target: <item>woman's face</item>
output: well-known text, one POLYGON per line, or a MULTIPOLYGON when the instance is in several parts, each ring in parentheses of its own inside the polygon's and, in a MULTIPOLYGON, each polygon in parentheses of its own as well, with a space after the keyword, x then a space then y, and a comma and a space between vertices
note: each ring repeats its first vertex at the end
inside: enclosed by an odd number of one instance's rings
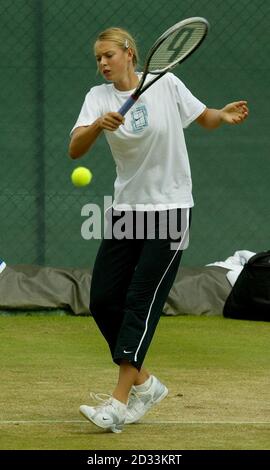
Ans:
POLYGON ((98 66, 100 72, 104 77, 107 81, 117 82, 122 80, 127 74, 129 69, 132 64, 132 54, 130 49, 124 50, 117 45, 113 42, 109 41, 97 41, 95 45, 95 53, 98 66))

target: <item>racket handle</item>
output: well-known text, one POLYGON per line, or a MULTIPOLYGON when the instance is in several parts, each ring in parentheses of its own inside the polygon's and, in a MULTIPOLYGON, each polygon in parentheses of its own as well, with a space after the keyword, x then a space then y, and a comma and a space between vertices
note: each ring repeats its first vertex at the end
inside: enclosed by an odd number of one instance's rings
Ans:
POLYGON ((133 105, 136 102, 137 98, 131 95, 127 100, 121 107, 118 112, 123 116, 124 116, 133 105))

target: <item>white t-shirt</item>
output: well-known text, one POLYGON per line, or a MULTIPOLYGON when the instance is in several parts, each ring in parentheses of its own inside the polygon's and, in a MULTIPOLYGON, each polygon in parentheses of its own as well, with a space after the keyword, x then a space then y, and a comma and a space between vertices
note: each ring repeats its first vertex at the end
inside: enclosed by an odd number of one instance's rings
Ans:
MULTIPOLYGON (((196 98, 174 74, 167 73, 142 94, 125 116, 125 123, 114 132, 104 131, 107 140, 116 164, 117 176, 114 185, 115 190, 113 207, 118 210, 153 210, 153 205, 159 209, 187 208, 193 206, 192 187, 190 168, 183 130, 204 111, 205 105, 196 98)), ((117 111, 133 91, 118 91, 113 84, 104 84, 92 88, 87 94, 77 121, 72 131, 77 127, 90 125, 99 117, 108 112, 117 111)))

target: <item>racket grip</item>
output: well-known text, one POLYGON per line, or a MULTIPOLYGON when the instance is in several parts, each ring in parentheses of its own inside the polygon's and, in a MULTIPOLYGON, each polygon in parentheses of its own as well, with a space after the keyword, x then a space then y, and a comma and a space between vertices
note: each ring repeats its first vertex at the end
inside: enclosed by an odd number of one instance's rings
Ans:
POLYGON ((136 102, 137 98, 135 98, 131 95, 127 100, 121 107, 118 112, 123 116, 124 116, 133 105, 136 102))

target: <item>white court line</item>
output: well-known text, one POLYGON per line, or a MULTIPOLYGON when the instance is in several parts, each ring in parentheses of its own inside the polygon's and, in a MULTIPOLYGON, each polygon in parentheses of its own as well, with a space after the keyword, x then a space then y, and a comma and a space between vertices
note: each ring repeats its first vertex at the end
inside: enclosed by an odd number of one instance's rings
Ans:
POLYGON ((0 420, 0 425, 7 424, 54 424, 65 424, 72 423, 74 424, 83 423, 86 421, 84 420, 61 420, 54 419, 50 420, 0 420))
POLYGON ((218 425, 222 424, 235 425, 262 425, 260 424, 266 425, 270 425, 270 422, 262 421, 175 421, 169 420, 171 421, 142 421, 141 424, 175 424, 190 425, 188 424, 195 425, 218 425))
MULTIPOLYGON (((264 421, 177 421, 173 420, 167 421, 146 421, 146 420, 135 424, 135 426, 139 424, 153 425, 160 424, 168 425, 172 424, 185 425, 270 425, 270 422, 264 421)), ((0 420, 0 425, 11 424, 11 425, 15 424, 35 424, 39 425, 56 424, 74 424, 87 423, 87 420, 61 420, 53 419, 51 420, 0 420)))

